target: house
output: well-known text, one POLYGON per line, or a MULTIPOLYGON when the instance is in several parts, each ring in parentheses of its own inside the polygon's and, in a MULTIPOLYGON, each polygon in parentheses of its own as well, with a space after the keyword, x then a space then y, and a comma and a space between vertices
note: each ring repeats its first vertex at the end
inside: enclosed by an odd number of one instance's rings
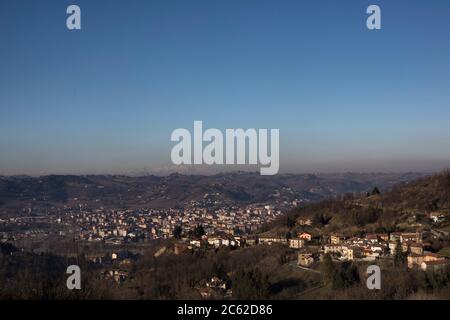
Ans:
POLYGON ((121 283, 125 281, 128 276, 128 272, 123 270, 108 270, 104 272, 103 273, 103 278, 106 279, 111 279, 120 284, 121 283))
POLYGON ((445 220, 445 216, 442 214, 438 212, 431 212, 429 215, 430 219, 435 223, 439 223, 445 220))
POLYGON ((211 297, 212 295, 212 291, 211 289, 207 287, 208 288, 200 288, 199 291, 200 294, 203 299, 207 299, 211 297))
POLYGON ((361 255, 361 249, 359 247, 355 246, 352 246, 347 249, 347 259, 350 260, 354 260, 360 257, 361 255))
POLYGON ((409 250, 412 254, 416 254, 420 255, 423 254, 423 245, 419 243, 411 243, 409 246, 409 250))
POLYGON ((416 254, 423 254, 423 245, 420 243, 419 243, 408 241, 409 242, 404 242, 401 244, 402 248, 402 252, 408 252, 416 254))
POLYGON ((356 245, 358 244, 362 244, 364 243, 364 239, 362 239, 358 237, 353 237, 349 239, 348 242, 349 243, 356 245))
POLYGON ((199 247, 201 246, 201 241, 197 240, 191 240, 190 243, 192 246, 199 247))
POLYGON ((390 236, 389 240, 392 241, 397 242, 395 241, 400 241, 400 237, 402 233, 400 232, 394 232, 390 234, 390 236))
POLYGON ((415 266, 421 266, 421 265, 424 260, 424 255, 418 254, 411 254, 407 256, 407 264, 408 268, 412 268, 415 266))
POLYGON ((397 247, 397 241, 390 241, 388 245, 390 254, 393 255, 394 255, 397 247))
POLYGON ((308 226, 312 225, 312 220, 309 218, 304 218, 306 219, 301 219, 298 221, 299 225, 304 226, 308 226))
POLYGON ((364 257, 363 259, 366 261, 375 261, 379 256, 380 258, 380 252, 376 251, 372 251, 371 249, 364 249, 363 248, 362 253, 364 257))
POLYGON ((366 235, 365 240, 372 243, 377 243, 378 241, 378 236, 375 234, 368 234, 370 235, 366 235))
POLYGON ((402 242, 401 244, 403 254, 404 253, 408 252, 409 248, 409 243, 407 242, 402 242))
POLYGON ((389 240, 389 234, 385 233, 380 233, 382 234, 377 234, 377 236, 381 241, 388 242, 389 240))
POLYGON ((214 237, 210 237, 209 239, 208 237, 208 241, 207 239, 209 245, 216 247, 214 248, 219 248, 222 244, 222 239, 214 237))
POLYGON ((370 249, 372 252, 376 252, 380 253, 381 256, 384 252, 385 248, 383 245, 379 244, 372 244, 371 246, 370 244, 370 249))
POLYGON ((343 246, 344 245, 331 244, 327 244, 324 246, 324 250, 325 254, 335 254, 346 255, 347 251, 347 247, 343 246))
POLYGON ((289 246, 290 248, 299 249, 303 247, 304 247, 305 240, 304 239, 294 238, 293 239, 289 239, 289 246))
POLYGON ((400 241, 401 243, 406 242, 412 242, 421 243, 422 241, 421 233, 419 232, 415 232, 413 233, 401 233, 400 237, 400 241))
POLYGON ((267 237, 260 237, 259 240, 259 244, 266 244, 271 245, 274 243, 286 244, 287 243, 287 239, 285 238, 267 237))
POLYGON ((442 256, 438 254, 427 252, 423 254, 416 254, 412 253, 408 255, 407 260, 407 262, 408 268, 412 268, 416 266, 421 268, 422 270, 426 270, 429 266, 425 265, 422 267, 422 263, 425 262, 446 261, 445 257, 442 256))
POLYGON ((330 243, 333 244, 340 244, 344 238, 343 236, 336 234, 332 234, 330 237, 330 243))
POLYGON ((298 264, 299 266, 308 267, 314 263, 314 259, 312 254, 310 253, 299 253, 298 256, 298 264))
POLYGON ((210 282, 207 283, 206 286, 213 289, 217 289, 226 290, 226 282, 222 280, 216 276, 215 276, 211 278, 210 282))
POLYGON ((424 271, 434 271, 439 270, 448 266, 449 265, 449 261, 447 260, 437 260, 435 261, 423 261, 421 264, 421 269, 424 271))
POLYGON ((254 246, 256 243, 256 239, 250 238, 252 239, 247 239, 245 240, 245 244, 248 246, 254 246))
POLYGON ((311 241, 312 237, 312 234, 311 234, 307 232, 301 232, 303 233, 299 233, 298 238, 303 239, 307 241, 311 241))

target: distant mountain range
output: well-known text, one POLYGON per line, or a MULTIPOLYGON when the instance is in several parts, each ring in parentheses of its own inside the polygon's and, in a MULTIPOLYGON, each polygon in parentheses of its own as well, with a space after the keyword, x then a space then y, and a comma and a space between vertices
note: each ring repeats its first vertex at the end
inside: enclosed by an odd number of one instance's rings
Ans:
POLYGON ((425 173, 353 173, 331 174, 282 174, 274 176, 262 176, 258 173, 237 172, 212 175, 191 175, 173 174, 162 177, 150 175, 149 176, 133 177, 117 175, 53 175, 37 177, 23 176, 8 176, 0 177, 0 213, 23 208, 41 208, 59 206, 74 206, 81 204, 96 207, 102 206, 106 207, 127 208, 139 207, 144 208, 165 208, 182 206, 193 200, 200 201, 207 195, 214 195, 217 203, 225 204, 247 204, 252 203, 287 202, 295 200, 310 201, 317 201, 347 193, 357 193, 369 191, 376 185, 380 190, 387 190, 398 183, 410 181, 425 176, 425 173))

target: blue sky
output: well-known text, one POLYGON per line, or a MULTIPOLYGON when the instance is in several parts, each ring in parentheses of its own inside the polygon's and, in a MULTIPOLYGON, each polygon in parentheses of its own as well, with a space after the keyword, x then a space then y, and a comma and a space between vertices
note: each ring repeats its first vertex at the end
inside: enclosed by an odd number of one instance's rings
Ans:
POLYGON ((206 128, 279 128, 281 140, 280 152, 281 172, 438 170, 450 165, 450 2, 446 0, 333 1, 267 0, 193 0, 124 1, 0 0, 0 174, 15 174, 143 172, 170 166, 171 132, 178 127, 192 130, 193 120, 202 120, 206 128), (366 27, 366 7, 377 3, 382 9, 382 31, 369 31, 366 27), (66 30, 66 9, 69 4, 78 4, 82 11, 82 31, 66 30))

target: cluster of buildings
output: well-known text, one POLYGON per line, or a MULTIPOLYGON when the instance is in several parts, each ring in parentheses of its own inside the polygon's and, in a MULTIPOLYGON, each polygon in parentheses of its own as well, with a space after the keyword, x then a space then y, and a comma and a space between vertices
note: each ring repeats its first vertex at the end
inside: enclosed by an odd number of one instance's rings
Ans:
POLYGON ((421 234, 419 232, 407 233, 399 233, 386 234, 368 234, 363 237, 352 237, 347 239, 344 237, 336 234, 330 235, 330 243, 324 246, 324 253, 327 253, 338 256, 339 260, 361 260, 372 261, 383 256, 395 254, 397 244, 399 243, 405 247, 405 252, 413 249, 416 245, 419 246, 422 242, 421 234))
POLYGON ((378 258, 395 255, 398 250, 397 246, 401 246, 401 252, 406 256, 408 268, 419 268, 425 271, 430 270, 436 270, 446 266, 450 263, 445 257, 425 250, 430 245, 422 242, 422 232, 394 232, 389 234, 369 234, 362 238, 354 237, 347 239, 338 235, 332 235, 330 238, 330 243, 324 246, 324 253, 337 254, 341 260, 361 260, 372 261, 378 258))
MULTIPOLYGON (((438 254, 427 251, 426 250, 430 245, 422 242, 422 232, 399 232, 376 234, 368 234, 362 237, 347 237, 337 234, 332 234, 328 237, 316 238, 310 233, 306 232, 300 232, 295 237, 287 239, 286 237, 261 237, 256 240, 256 243, 269 245, 276 244, 282 244, 294 249, 299 249, 298 258, 298 265, 308 267, 325 254, 329 254, 335 259, 341 261, 374 261, 381 258, 386 258, 394 256, 398 251, 397 247, 401 245, 401 253, 406 257, 408 268, 420 268, 425 271, 430 270, 436 270, 449 265, 449 260, 438 254)), ((247 245, 250 240, 246 240, 247 245)))
MULTIPOLYGON (((213 211, 203 208, 172 209, 162 210, 112 210, 108 212, 101 210, 93 212, 73 212, 58 218, 56 222, 78 227, 78 239, 90 241, 110 241, 119 243, 136 239, 140 240, 166 238, 172 237, 175 227, 180 226, 184 235, 201 225, 207 235, 222 234, 235 235, 244 234, 256 230, 265 222, 274 220, 281 212, 269 206, 249 206, 243 208, 237 207, 223 208, 213 211)), ((230 238, 210 240, 217 246, 232 240, 230 238)))
POLYGON ((231 298, 232 293, 230 283, 226 283, 228 282, 216 276, 213 276, 211 279, 206 282, 205 286, 204 286, 197 288, 202 298, 205 299, 224 297, 225 298, 231 298))
POLYGON ((100 241, 110 244, 123 244, 129 242, 142 242, 164 238, 172 238, 175 227, 181 227, 183 234, 188 234, 201 224, 206 234, 210 236, 209 243, 217 247, 223 245, 237 246, 234 237, 256 231, 263 224, 274 220, 281 214, 281 210, 269 205, 223 206, 216 208, 207 208, 202 205, 196 206, 195 202, 191 203, 184 208, 160 209, 135 209, 123 210, 105 209, 101 207, 97 209, 80 208, 69 208, 50 214, 40 216, 11 218, 0 222, 15 226, 11 232, 2 234, 1 236, 14 241, 23 238, 29 238, 36 234, 43 238, 47 235, 57 235, 80 241, 96 242, 100 241), (213 235, 221 235, 214 239, 213 235), (42 225, 48 226, 42 230, 42 225))

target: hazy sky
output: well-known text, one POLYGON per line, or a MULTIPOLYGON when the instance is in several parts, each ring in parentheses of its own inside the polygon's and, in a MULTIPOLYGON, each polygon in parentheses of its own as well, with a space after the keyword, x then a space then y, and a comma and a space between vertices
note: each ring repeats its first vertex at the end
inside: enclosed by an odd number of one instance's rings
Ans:
POLYGON ((171 132, 178 127, 192 130, 193 120, 202 120, 206 128, 280 128, 280 172, 335 171, 384 171, 437 170, 450 165, 450 0, 333 1, 311 0, 188 0, 128 1, 0 0, 0 174, 90 173, 139 172, 170 168, 171 132), (376 3, 382 8, 382 31, 369 31, 366 27, 366 7, 376 3), (82 31, 69 31, 66 27, 66 9, 69 4, 78 4, 82 11, 82 31))

